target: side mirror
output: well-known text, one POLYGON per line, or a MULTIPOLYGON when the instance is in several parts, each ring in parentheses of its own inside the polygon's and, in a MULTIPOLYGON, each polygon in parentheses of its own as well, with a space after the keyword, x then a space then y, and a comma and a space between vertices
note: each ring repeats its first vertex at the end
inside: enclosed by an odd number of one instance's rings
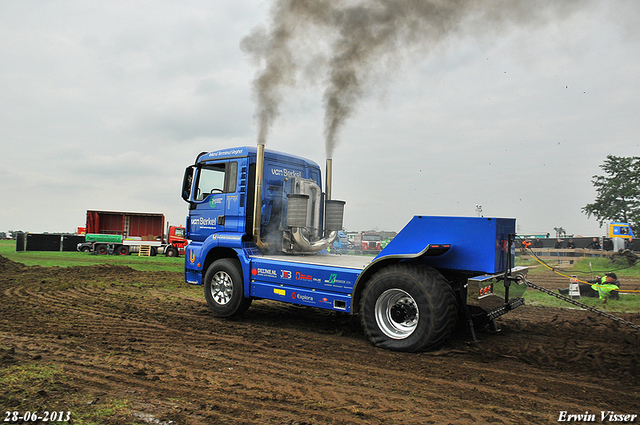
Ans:
POLYGON ((187 202, 191 203, 190 198, 191 198, 191 194, 193 179, 195 172, 196 167, 193 165, 186 168, 185 170, 182 187, 181 195, 183 199, 187 202))

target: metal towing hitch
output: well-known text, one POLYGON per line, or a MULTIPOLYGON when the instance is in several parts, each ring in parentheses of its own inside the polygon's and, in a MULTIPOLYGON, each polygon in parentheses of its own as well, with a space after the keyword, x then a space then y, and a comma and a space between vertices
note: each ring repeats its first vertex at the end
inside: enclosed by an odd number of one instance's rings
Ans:
POLYGON ((512 251, 516 234, 509 234, 506 247, 507 257, 507 267, 503 273, 470 277, 465 285, 467 297, 464 311, 469 327, 472 342, 478 342, 474 327, 488 325, 491 332, 496 333, 500 331, 495 320, 510 311, 525 304, 523 296, 527 288, 526 281, 526 276, 528 272, 528 267, 512 267, 512 251))
POLYGON ((469 278, 466 285, 467 292, 466 311, 472 342, 477 342, 475 331, 475 326, 488 325, 492 332, 500 332, 495 319, 518 307, 525 304, 523 296, 527 288, 526 282, 527 267, 515 267, 504 273, 491 275, 483 275, 469 278))

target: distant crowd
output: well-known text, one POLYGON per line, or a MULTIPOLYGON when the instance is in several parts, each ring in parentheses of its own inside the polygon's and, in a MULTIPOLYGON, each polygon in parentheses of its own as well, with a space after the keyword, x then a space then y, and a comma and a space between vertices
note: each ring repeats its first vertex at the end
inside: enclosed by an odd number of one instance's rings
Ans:
MULTIPOLYGON (((534 248, 569 249, 586 249, 612 251, 613 247, 612 239, 607 237, 600 238, 596 237, 555 238, 520 238, 516 240, 516 247, 521 248, 534 248)), ((634 251, 640 251, 640 240, 625 239, 625 248, 634 251)))

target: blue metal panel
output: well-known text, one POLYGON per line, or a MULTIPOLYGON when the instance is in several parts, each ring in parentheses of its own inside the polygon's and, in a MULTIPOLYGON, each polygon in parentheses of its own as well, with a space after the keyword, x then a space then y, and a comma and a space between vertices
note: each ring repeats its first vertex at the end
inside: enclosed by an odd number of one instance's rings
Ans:
POLYGON ((451 248, 444 255, 433 257, 424 256, 424 261, 436 268, 487 273, 498 273, 506 269, 508 235, 515 232, 515 219, 474 217, 455 217, 415 216, 374 260, 374 262, 387 257, 416 257, 421 256, 429 245, 451 244, 451 248))
POLYGON ((263 282, 298 288, 307 288, 311 290, 322 290, 330 293, 343 294, 351 294, 355 282, 361 270, 347 268, 326 266, 322 265, 300 263, 258 258, 252 258, 251 265, 251 280, 263 282))
POLYGON ((242 240, 243 234, 239 233, 222 232, 209 235, 204 242, 193 241, 186 246, 185 251, 185 279, 188 283, 202 285, 202 280, 203 266, 207 255, 212 249, 219 246, 232 248, 238 252, 242 252, 243 245, 242 240))
POLYGON ((261 298, 327 309, 350 312, 351 310, 351 297, 346 294, 337 294, 328 292, 313 290, 306 288, 300 288, 288 286, 284 286, 272 283, 260 282, 253 282, 251 288, 251 296, 261 298))
POLYGON ((202 270, 201 256, 202 250, 202 243, 198 242, 190 242, 185 249, 185 268, 200 271, 202 270))
POLYGON ((202 243, 193 241, 187 245, 185 249, 185 281, 190 284, 202 285, 202 262, 201 258, 202 252, 202 243))

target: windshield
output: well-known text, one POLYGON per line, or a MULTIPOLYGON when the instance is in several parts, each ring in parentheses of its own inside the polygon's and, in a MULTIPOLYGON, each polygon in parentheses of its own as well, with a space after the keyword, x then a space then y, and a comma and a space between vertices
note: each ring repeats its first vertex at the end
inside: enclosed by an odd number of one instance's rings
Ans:
POLYGON ((363 235, 362 238, 362 240, 367 241, 379 241, 381 240, 381 236, 379 235, 363 235))

